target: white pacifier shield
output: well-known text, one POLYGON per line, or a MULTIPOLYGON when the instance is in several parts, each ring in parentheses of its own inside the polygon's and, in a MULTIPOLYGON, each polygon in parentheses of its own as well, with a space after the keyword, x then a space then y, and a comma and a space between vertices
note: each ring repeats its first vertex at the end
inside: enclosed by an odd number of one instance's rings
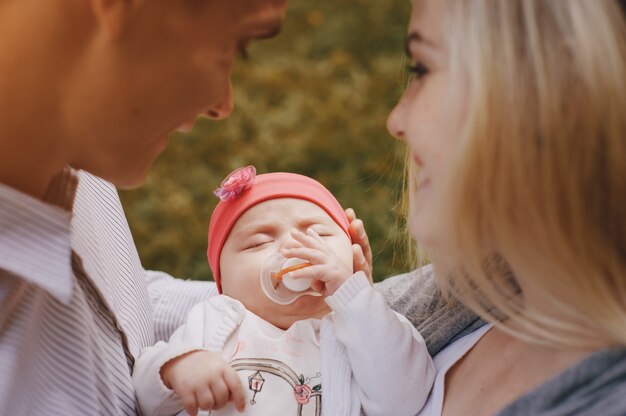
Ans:
POLYGON ((299 264, 308 263, 304 260, 295 258, 288 259, 284 257, 279 253, 275 253, 268 258, 262 268, 260 275, 261 288, 268 298, 277 303, 283 305, 287 305, 292 303, 302 296, 310 296, 319 297, 321 294, 311 289, 312 279, 308 278, 290 278, 288 272, 277 280, 274 276, 289 267, 293 267, 299 264))
MULTIPOLYGON (((282 277, 282 284, 288 289, 294 292, 302 292, 311 288, 312 278, 291 278, 288 273, 282 277)), ((306 261, 300 259, 294 258, 290 258, 283 264, 282 269, 294 266, 299 264, 306 263, 306 261)))

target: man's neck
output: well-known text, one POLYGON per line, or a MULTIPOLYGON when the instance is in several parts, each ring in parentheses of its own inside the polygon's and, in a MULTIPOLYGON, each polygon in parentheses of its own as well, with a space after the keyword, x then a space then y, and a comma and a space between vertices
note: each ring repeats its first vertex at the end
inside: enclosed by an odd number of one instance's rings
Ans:
POLYGON ((65 75, 72 64, 72 54, 76 48, 68 39, 82 39, 69 28, 60 31, 65 23, 62 19, 68 12, 54 7, 56 2, 36 4, 33 0, 0 1, 0 182, 42 200, 53 176, 69 163, 68 151, 63 144, 65 130, 60 100, 63 96, 65 75), (41 28, 25 38, 23 27, 24 20, 32 27, 41 28), (32 13, 34 7, 38 7, 38 13, 32 13))
POLYGON ((7 137, 0 133, 0 173, 0 182, 17 190, 39 199, 43 200, 52 178, 66 165, 49 150, 37 145, 36 141, 29 145, 20 140, 19 136, 7 137))

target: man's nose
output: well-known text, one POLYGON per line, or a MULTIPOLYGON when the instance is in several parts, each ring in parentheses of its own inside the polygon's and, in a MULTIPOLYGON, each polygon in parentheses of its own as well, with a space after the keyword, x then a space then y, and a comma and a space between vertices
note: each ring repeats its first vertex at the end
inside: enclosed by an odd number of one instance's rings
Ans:
POLYGON ((234 105, 232 90, 232 85, 229 81, 224 97, 220 100, 207 111, 207 116, 212 119, 218 120, 227 118, 231 113, 233 109, 234 105))

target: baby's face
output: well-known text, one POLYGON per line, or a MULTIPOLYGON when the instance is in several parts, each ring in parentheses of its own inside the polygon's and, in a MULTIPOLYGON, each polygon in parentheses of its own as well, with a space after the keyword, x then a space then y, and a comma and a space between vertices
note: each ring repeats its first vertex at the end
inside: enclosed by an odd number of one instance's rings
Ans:
POLYGON ((348 237, 329 215, 319 206, 311 202, 299 199, 287 198, 279 198, 259 203, 245 212, 234 225, 222 249, 220 260, 221 282, 223 293, 242 302, 247 309, 276 326, 285 329, 298 320, 310 318, 322 318, 329 310, 322 297, 303 296, 290 305, 279 305, 268 299, 261 288, 260 273, 266 259, 284 247, 291 247, 300 245, 289 235, 292 229, 303 231, 310 227, 319 234, 335 251, 338 257, 350 267, 352 266, 352 257, 351 242, 348 237))

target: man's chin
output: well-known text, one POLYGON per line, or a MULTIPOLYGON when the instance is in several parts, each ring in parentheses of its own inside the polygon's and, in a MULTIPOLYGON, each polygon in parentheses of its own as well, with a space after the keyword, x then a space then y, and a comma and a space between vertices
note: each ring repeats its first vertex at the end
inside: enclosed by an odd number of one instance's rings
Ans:
POLYGON ((145 166, 135 166, 132 170, 119 168, 115 169, 100 169, 74 164, 70 166, 73 168, 83 170, 87 172, 111 183, 118 189, 125 190, 130 190, 135 189, 144 184, 152 162, 145 166))
POLYGON ((130 190, 138 188, 145 183, 146 177, 147 177, 148 169, 146 171, 140 174, 126 176, 109 180, 117 189, 124 190, 130 190))

